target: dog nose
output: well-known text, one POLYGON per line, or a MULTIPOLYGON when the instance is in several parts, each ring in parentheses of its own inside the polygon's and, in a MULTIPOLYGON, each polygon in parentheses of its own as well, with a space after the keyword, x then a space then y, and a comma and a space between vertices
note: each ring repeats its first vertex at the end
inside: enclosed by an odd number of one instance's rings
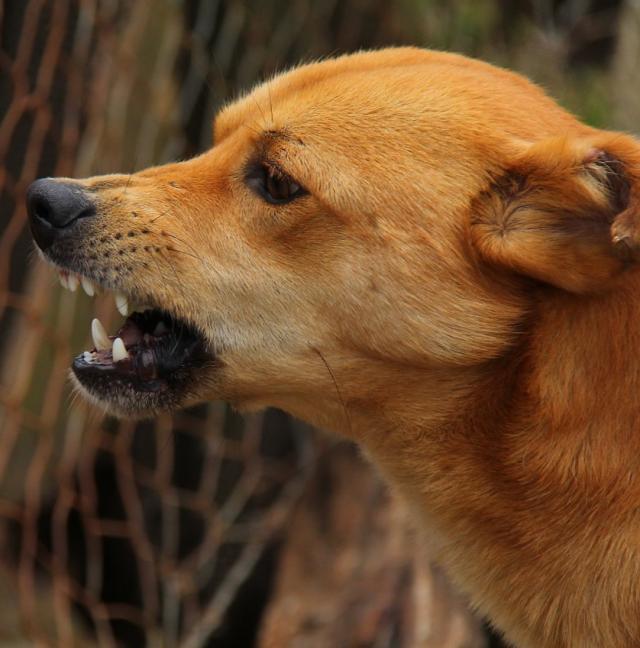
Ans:
POLYGON ((44 250, 51 246, 55 239, 62 235, 64 230, 70 227, 79 219, 94 216, 96 212, 95 205, 90 196, 82 187, 70 183, 66 183, 49 178, 44 178, 35 181, 29 187, 27 193, 27 208, 32 234, 39 247, 44 250))

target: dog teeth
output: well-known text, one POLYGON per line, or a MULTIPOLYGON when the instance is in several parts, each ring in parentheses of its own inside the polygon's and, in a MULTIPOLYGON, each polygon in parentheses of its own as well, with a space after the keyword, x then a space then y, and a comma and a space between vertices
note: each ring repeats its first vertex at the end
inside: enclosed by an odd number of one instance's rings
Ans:
MULTIPOLYGON (((58 275, 60 283, 65 289, 75 292, 80 285, 89 298, 96 295, 99 287, 90 279, 84 276, 75 274, 64 270, 58 270, 58 275)), ((114 296, 116 307, 119 312, 123 317, 127 317, 132 310, 131 305, 134 310, 142 312, 151 308, 147 305, 140 305, 134 304, 130 305, 127 296, 117 291, 114 296)), ((104 342, 101 337, 99 341, 104 342)))
POLYGON ((99 319, 96 318, 92 320, 91 327, 91 333, 93 342, 96 349, 100 351, 106 351, 112 348, 112 344, 104 328, 99 319))
POLYGON ((95 295, 96 291, 93 282, 89 279, 83 276, 80 277, 80 282, 83 289, 86 294, 91 297, 95 295))
POLYGON ((115 301, 117 309, 122 316, 126 317, 129 312, 128 301, 126 296, 120 293, 115 293, 115 301))
POLYGON ((112 348, 112 357, 114 363, 119 362, 128 358, 128 353, 122 339, 119 337, 114 340, 112 348))
POLYGON ((77 289, 79 285, 79 281, 78 276, 74 274, 70 274, 67 280, 68 288, 71 292, 75 292, 77 289))
POLYGON ((84 361, 88 363, 92 362, 94 358, 94 354, 88 351, 84 351, 83 356, 84 361))
POLYGON ((59 271, 58 274, 61 285, 66 289, 75 292, 80 284, 88 296, 94 296, 96 293, 96 288, 92 281, 84 276, 78 275, 65 271, 59 271))

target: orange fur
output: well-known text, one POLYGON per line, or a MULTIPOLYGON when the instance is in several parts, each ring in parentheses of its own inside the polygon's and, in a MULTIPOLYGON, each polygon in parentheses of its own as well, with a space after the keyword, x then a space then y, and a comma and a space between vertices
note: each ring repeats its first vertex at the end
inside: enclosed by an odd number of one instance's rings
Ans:
POLYGON ((362 53, 304 66, 270 80, 222 111, 215 121, 215 147, 195 159, 126 176, 106 176, 82 181, 99 198, 103 237, 93 242, 106 277, 115 257, 135 270, 116 279, 120 290, 152 299, 203 329, 221 359, 221 368, 203 370, 197 399, 226 398, 242 408, 276 406, 357 440, 386 477, 416 507, 444 567, 478 607, 520 648, 612 648, 640 646, 640 277, 635 267, 639 239, 640 144, 631 137, 585 127, 522 77, 464 57, 407 48, 362 53), (265 157, 308 190, 308 195, 281 206, 269 205, 246 186, 243 169, 256 156, 265 157))

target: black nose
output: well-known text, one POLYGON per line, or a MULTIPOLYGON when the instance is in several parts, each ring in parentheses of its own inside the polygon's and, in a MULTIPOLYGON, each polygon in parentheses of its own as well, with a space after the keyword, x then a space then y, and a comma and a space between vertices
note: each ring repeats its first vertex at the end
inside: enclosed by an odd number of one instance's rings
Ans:
POLYGON ((46 250, 60 236, 79 219, 95 215, 95 205, 90 196, 81 186, 48 178, 37 180, 31 184, 27 192, 27 208, 32 233, 36 242, 41 249, 46 250))

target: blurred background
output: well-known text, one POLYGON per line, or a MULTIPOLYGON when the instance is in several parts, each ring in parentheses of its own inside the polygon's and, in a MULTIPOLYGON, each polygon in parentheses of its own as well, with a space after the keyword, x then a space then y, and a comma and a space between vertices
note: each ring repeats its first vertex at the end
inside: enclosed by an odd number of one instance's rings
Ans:
POLYGON ((116 422, 71 397, 66 375, 70 359, 88 346, 90 319, 97 314, 109 330, 118 319, 112 300, 65 291, 33 255, 24 206, 25 187, 38 176, 127 172, 195 154, 210 146, 212 117, 220 105, 250 85, 294 63, 363 48, 402 43, 458 51, 521 71, 539 82, 565 106, 593 125, 638 131, 640 123, 640 0, 247 0, 0 0, 0 646, 100 646, 368 648, 471 648, 502 645, 471 612, 421 546, 410 517, 351 446, 272 411, 242 419, 219 402, 140 424, 116 422))

